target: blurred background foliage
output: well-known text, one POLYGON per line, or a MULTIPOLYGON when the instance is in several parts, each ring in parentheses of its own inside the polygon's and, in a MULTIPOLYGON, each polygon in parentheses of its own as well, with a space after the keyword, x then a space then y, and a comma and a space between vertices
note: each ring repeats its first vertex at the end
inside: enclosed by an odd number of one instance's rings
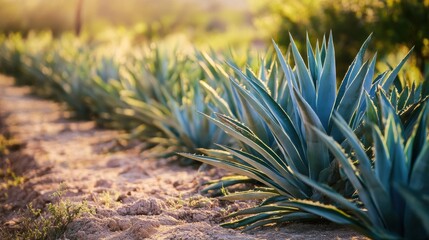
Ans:
POLYGON ((288 31, 293 34, 304 50, 305 36, 303 32, 307 31, 310 36, 320 36, 332 30, 335 36, 335 41, 337 59, 341 61, 338 66, 339 73, 345 73, 347 65, 351 62, 362 42, 370 33, 374 34, 374 41, 370 48, 379 50, 379 56, 388 56, 386 61, 393 60, 397 54, 404 56, 409 49, 414 45, 414 58, 410 61, 412 66, 408 70, 408 74, 417 75, 412 77, 421 79, 418 69, 423 71, 429 59, 429 0, 320 0, 316 1, 308 0, 295 1, 291 0, 273 0, 259 6, 258 15, 265 15, 265 25, 275 21, 277 27, 272 33, 273 37, 282 45, 287 45, 289 41, 288 31))
POLYGON ((424 70, 429 58, 429 0, 244 0, 127 0, 121 1, 109 0, 0 0, 0 31, 5 33, 21 32, 25 35, 31 31, 50 30, 56 36, 68 31, 76 31, 79 19, 83 34, 90 39, 103 39, 120 38, 126 36, 131 38, 133 43, 149 42, 167 38, 181 38, 200 47, 210 47, 215 49, 244 48, 263 49, 271 45, 270 41, 273 39, 286 49, 289 43, 289 32, 294 35, 303 51, 305 40, 305 32, 309 33, 311 42, 332 30, 334 34, 338 69, 338 76, 342 76, 358 50, 360 44, 370 33, 374 33, 374 41, 370 49, 377 49, 380 56, 387 56, 377 68, 389 68, 389 63, 402 56, 414 45, 414 53, 408 68, 403 74, 408 75, 408 79, 422 79, 424 70), (81 2, 81 13, 79 17, 78 10, 81 2))

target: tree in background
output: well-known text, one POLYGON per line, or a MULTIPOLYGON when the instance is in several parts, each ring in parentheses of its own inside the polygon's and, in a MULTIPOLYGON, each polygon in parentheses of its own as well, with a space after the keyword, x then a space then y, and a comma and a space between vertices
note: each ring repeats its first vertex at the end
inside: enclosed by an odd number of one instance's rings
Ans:
POLYGON ((389 1, 379 1, 383 3, 373 9, 377 17, 369 26, 373 31, 377 33, 377 39, 381 47, 386 51, 391 51, 398 45, 415 46, 414 55, 416 58, 416 65, 423 71, 425 64, 429 62, 429 0, 391 0, 389 1))
POLYGON ((82 12, 83 0, 78 0, 76 9, 75 22, 75 33, 78 37, 80 35, 82 28, 82 12))
POLYGON ((307 0, 298 1, 290 0, 274 0, 265 2, 268 4, 254 3, 255 16, 256 15, 263 19, 270 18, 264 21, 265 28, 270 27, 272 36, 278 44, 287 47, 289 43, 289 32, 293 35, 296 42, 301 51, 305 50, 306 32, 308 33, 311 41, 316 41, 313 39, 318 38, 332 30, 335 36, 334 41, 337 50, 336 55, 338 60, 337 65, 337 69, 339 76, 344 75, 350 63, 353 59, 361 44, 368 34, 365 27, 365 23, 352 8, 345 8, 341 2, 332 0, 321 0, 317 1, 307 0))
POLYGON ((265 19, 266 26, 272 29, 276 26, 276 30, 272 30, 271 33, 278 43, 286 47, 289 43, 289 31, 301 44, 300 49, 304 50, 305 36, 303 32, 307 31, 311 37, 319 37, 332 30, 335 37, 334 41, 337 50, 336 55, 339 60, 337 68, 340 76, 347 70, 348 64, 352 61, 362 42, 370 33, 374 33, 373 48, 379 50, 384 55, 404 45, 409 48, 415 45, 414 54, 416 64, 422 72, 426 61, 428 63, 429 51, 429 0, 321 0, 317 1, 307 0, 298 1, 290 0, 269 0, 263 4, 259 1, 253 0, 255 14, 259 15, 261 19, 265 19), (270 19, 266 20, 271 15, 270 19))

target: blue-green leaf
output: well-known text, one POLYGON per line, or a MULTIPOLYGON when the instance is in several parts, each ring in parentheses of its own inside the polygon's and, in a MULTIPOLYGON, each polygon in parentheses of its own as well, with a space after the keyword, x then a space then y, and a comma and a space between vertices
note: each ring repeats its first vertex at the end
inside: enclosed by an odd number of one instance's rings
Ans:
POLYGON ((317 106, 316 111, 325 130, 327 131, 330 120, 332 112, 336 99, 336 80, 335 57, 335 53, 332 36, 332 32, 329 37, 328 44, 327 52, 320 78, 317 84, 317 98, 316 102, 317 106))
POLYGON ((309 170, 309 175, 311 179, 318 180, 320 172, 325 169, 329 167, 330 161, 328 150, 324 144, 320 140, 309 128, 311 126, 317 127, 319 129, 324 132, 325 131, 318 117, 307 102, 304 99, 294 87, 294 95, 297 101, 301 116, 304 124, 307 147, 307 158, 309 170))
POLYGON ((314 85, 309 72, 308 71, 305 65, 304 61, 297 48, 291 35, 290 36, 292 51, 294 58, 296 66, 297 74, 299 79, 300 87, 300 91, 301 91, 304 98, 309 104, 313 109, 316 109, 316 94, 315 85, 314 85))
POLYGON ((414 46, 400 62, 391 72, 388 77, 384 80, 382 84, 382 88, 386 91, 388 90, 393 83, 399 72, 402 67, 408 59, 410 56, 414 48, 414 46))
POLYGON ((347 72, 344 78, 341 83, 338 93, 336 104, 337 107, 341 99, 343 98, 347 88, 349 87, 351 81, 356 78, 356 76, 361 68, 362 66, 366 50, 370 41, 372 37, 372 33, 371 33, 362 45, 358 53, 352 63, 349 67, 347 72))

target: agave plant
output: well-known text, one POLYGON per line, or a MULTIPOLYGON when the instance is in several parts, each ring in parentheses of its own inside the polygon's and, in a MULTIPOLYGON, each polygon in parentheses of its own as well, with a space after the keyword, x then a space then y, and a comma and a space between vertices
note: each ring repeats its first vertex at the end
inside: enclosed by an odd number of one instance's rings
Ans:
POLYGON ((17 34, 12 34, 8 36, 2 35, 0 50, 0 69, 4 74, 13 75, 20 75, 22 70, 21 65, 22 60, 22 56, 26 49, 23 38, 20 33, 15 33, 17 34))
POLYGON ((150 142, 167 148, 162 151, 164 155, 175 154, 176 151, 190 151, 194 152, 199 148, 211 148, 216 147, 215 142, 227 143, 226 135, 211 122, 198 112, 209 114, 214 106, 206 100, 199 83, 201 76, 201 71, 198 65, 186 55, 176 50, 163 52, 161 47, 155 47, 144 51, 143 59, 136 61, 134 65, 130 66, 130 74, 127 82, 133 86, 125 90, 120 94, 130 110, 129 114, 141 121, 145 127, 158 130, 156 135, 146 139, 150 142))
POLYGON ((356 129, 361 124, 366 112, 365 92, 369 93, 370 98, 375 96, 375 90, 380 86, 388 90, 397 75, 399 70, 409 56, 408 54, 392 71, 383 73, 374 78, 375 57, 369 62, 364 62, 364 55, 371 36, 364 43, 345 76, 339 88, 336 87, 335 55, 332 34, 327 42, 323 40, 320 49, 317 45, 314 53, 307 37, 308 68, 305 64, 291 36, 291 49, 295 64, 294 69, 286 60, 278 47, 274 44, 280 65, 288 84, 283 88, 287 95, 287 101, 294 106, 286 109, 272 97, 271 93, 263 82, 250 72, 244 73, 232 66, 245 84, 243 85, 232 77, 231 82, 241 101, 249 104, 239 110, 250 114, 257 114, 267 127, 263 129, 253 129, 234 117, 216 113, 216 118, 209 118, 220 128, 247 147, 239 149, 222 145, 223 151, 205 151, 209 156, 200 156, 189 154, 182 155, 199 161, 223 168, 259 181, 268 187, 245 192, 239 192, 223 198, 232 199, 268 198, 261 206, 241 211, 233 215, 253 214, 253 216, 225 224, 226 227, 239 227, 248 225, 247 229, 270 223, 291 220, 298 218, 314 218, 314 215, 303 213, 297 208, 273 206, 273 204, 295 198, 322 201, 328 200, 312 187, 306 184, 298 175, 303 175, 314 181, 326 184, 347 197, 351 196, 354 190, 347 182, 334 159, 329 153, 328 148, 314 133, 313 128, 333 137, 337 142, 343 142, 344 138, 338 126, 333 123, 332 112, 338 112, 352 129, 356 129), (271 146, 258 133, 266 130, 275 137, 271 146))
POLYGON ((345 174, 356 189, 363 208, 359 207, 330 188, 300 175, 303 180, 331 199, 336 206, 307 201, 294 200, 284 204, 283 207, 295 207, 307 212, 320 216, 340 224, 350 225, 370 237, 376 239, 425 239, 429 234, 429 183, 426 178, 429 170, 429 105, 425 104, 420 110, 412 132, 408 138, 404 138, 404 128, 399 116, 390 106, 386 105, 380 94, 380 101, 386 113, 382 118, 382 125, 372 124, 371 126, 374 145, 373 154, 368 154, 353 131, 344 120, 337 114, 334 119, 335 123, 346 137, 354 153, 352 157, 348 156, 342 147, 329 136, 313 127, 314 132, 326 145, 341 164, 345 174), (357 166, 353 163, 356 159, 359 163, 357 166))
MULTIPOLYGON (((228 63, 234 67, 230 67, 225 60, 221 59, 219 55, 200 52, 197 56, 200 64, 205 73, 205 81, 200 82, 210 101, 216 105, 220 113, 231 116, 244 123, 257 134, 259 138, 269 146, 275 146, 276 142, 275 138, 271 131, 267 131, 269 128, 263 118, 255 111, 251 111, 252 107, 250 102, 241 99, 242 98, 230 80, 230 76, 234 76, 241 84, 246 85, 246 81, 241 81, 240 73, 236 69, 242 69, 242 64, 237 64, 233 55, 231 55, 233 62, 228 63)), ((290 100, 289 91, 286 91, 287 87, 287 82, 275 59, 274 51, 269 50, 267 54, 259 60, 259 67, 250 53, 247 58, 247 68, 243 72, 250 78, 258 80, 258 84, 266 88, 272 98, 284 108, 286 112, 290 112, 294 107, 290 100)), ((222 188, 241 183, 255 183, 254 179, 241 176, 228 176, 216 181, 211 181, 209 186, 201 191, 206 193, 210 190, 217 190, 217 194, 222 192, 218 191, 222 188)), ((252 148, 245 144, 235 141, 234 144, 239 144, 239 147, 248 152, 253 152, 252 148)), ((220 152, 203 149, 202 152, 208 155, 217 154, 220 152)))
POLYGON ((91 115, 89 105, 86 98, 86 93, 89 88, 88 79, 90 68, 90 49, 80 42, 69 36, 63 36, 62 38, 48 45, 42 50, 42 54, 34 54, 30 56, 29 64, 25 65, 27 71, 30 76, 35 79, 34 86, 35 92, 45 97, 51 97, 62 102, 67 103, 68 107, 73 110, 76 117, 88 119, 91 115))
MULTIPOLYGON (((127 109, 127 106, 122 99, 121 92, 125 90, 127 86, 124 81, 125 77, 123 72, 125 63, 121 63, 115 59, 120 58, 115 54, 109 55, 103 54, 102 56, 98 56, 92 59, 95 63, 93 65, 89 75, 90 80, 88 84, 91 88, 86 93, 88 99, 89 99, 91 111, 95 118, 98 124, 105 127, 109 127, 130 130, 138 126, 138 123, 131 118, 123 114, 123 109, 127 109)), ((102 47, 99 51, 104 50, 102 47)))

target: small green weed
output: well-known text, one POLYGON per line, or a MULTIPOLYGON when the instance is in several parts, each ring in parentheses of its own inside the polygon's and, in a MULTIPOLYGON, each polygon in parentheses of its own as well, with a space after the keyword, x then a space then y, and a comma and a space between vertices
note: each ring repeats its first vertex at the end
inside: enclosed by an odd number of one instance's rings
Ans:
POLYGON ((17 175, 12 169, 10 160, 6 158, 5 161, 5 165, 4 167, 0 169, 0 190, 5 189, 12 187, 22 186, 25 180, 26 179, 22 176, 17 175))
POLYGON ((93 198, 94 202, 100 205, 102 205, 108 208, 113 207, 114 207, 119 204, 118 203, 116 200, 119 196, 120 195, 118 192, 114 191, 103 191, 102 193, 96 196, 93 196, 93 198))
POLYGON ((9 187, 20 186, 24 183, 25 179, 24 177, 18 175, 13 171, 11 162, 7 155, 16 148, 19 144, 17 141, 9 138, 3 134, 0 134, 0 171, 0 190, 4 189, 8 189, 9 187))
POLYGON ((19 223, 19 226, 13 229, 7 230, 3 230, 0 234, 0 239, 36 239, 34 240, 56 239, 61 238, 66 230, 68 225, 83 214, 86 213, 93 214, 93 209, 88 206, 87 202, 77 203, 73 203, 66 199, 62 199, 62 189, 53 194, 57 201, 54 203, 48 203, 44 209, 35 208, 32 204, 28 205, 26 210, 22 213, 22 217, 19 223))
POLYGON ((6 155, 8 152, 7 148, 8 142, 6 138, 1 134, 0 135, 0 156, 6 155))

